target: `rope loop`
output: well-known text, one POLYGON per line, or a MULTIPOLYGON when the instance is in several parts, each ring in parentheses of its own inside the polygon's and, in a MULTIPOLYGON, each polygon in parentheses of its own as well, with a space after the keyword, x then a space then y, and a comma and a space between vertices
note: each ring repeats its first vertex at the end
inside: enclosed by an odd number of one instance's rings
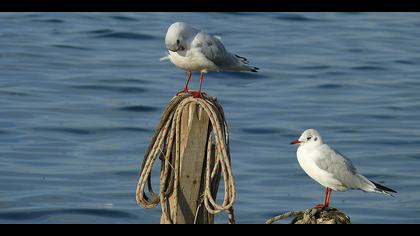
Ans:
POLYGON ((181 117, 182 110, 187 106, 191 104, 195 104, 202 108, 209 118, 211 125, 211 132, 208 133, 207 141, 206 163, 204 172, 205 176, 205 185, 201 203, 196 210, 196 216, 203 204, 208 212, 213 215, 222 212, 227 212, 228 216, 228 223, 235 223, 233 211, 233 206, 236 196, 235 184, 232 172, 229 147, 229 137, 228 126, 224 114, 223 109, 216 99, 203 93, 203 99, 195 98, 188 93, 183 93, 172 98, 163 112, 155 133, 145 153, 143 161, 140 170, 140 176, 136 191, 136 199, 138 204, 144 208, 155 208, 160 202, 162 210, 162 214, 168 219, 170 223, 176 223, 176 219, 172 219, 171 215, 176 215, 176 212, 169 213, 168 204, 168 199, 174 193, 176 193, 179 186, 180 166, 180 139, 181 117), (151 182, 152 178, 152 169, 159 156, 161 163, 159 194, 153 191, 151 182), (224 189, 224 198, 221 204, 217 203, 215 197, 218 189, 211 189, 220 178, 220 172, 223 177, 224 189), (214 147, 215 154, 215 159, 211 165, 211 153, 214 147))

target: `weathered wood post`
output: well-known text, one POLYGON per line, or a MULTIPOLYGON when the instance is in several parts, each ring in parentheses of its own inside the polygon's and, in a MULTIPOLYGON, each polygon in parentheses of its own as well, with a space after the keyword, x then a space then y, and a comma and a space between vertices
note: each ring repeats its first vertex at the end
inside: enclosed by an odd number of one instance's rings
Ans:
MULTIPOLYGON (((205 175, 205 160, 207 149, 207 141, 208 133, 211 132, 211 126, 209 123, 209 118, 202 108, 195 104, 191 103, 184 108, 181 115, 181 134, 180 177, 179 186, 177 192, 172 195, 169 200, 170 212, 176 212, 176 216, 172 215, 178 224, 191 224, 195 223, 208 224, 213 224, 213 217, 210 218, 206 217, 206 210, 197 211, 200 204, 204 190, 203 188, 205 175)), ((161 218, 161 223, 169 223, 164 213, 161 218)))
POLYGON ((142 208, 153 208, 160 204, 162 208, 161 223, 193 224, 191 223, 206 224, 214 223, 214 215, 225 211, 228 216, 228 223, 235 223, 233 208, 236 195, 235 186, 230 159, 228 129, 223 110, 216 99, 203 93, 203 99, 194 98, 188 92, 173 97, 162 114, 154 136, 146 151, 140 170, 140 176, 136 191, 136 201, 142 208), (152 169, 156 160, 160 160, 161 164, 159 192, 154 192, 152 184, 152 169), (221 178, 223 179, 224 187, 224 198, 221 204, 215 201, 221 178))

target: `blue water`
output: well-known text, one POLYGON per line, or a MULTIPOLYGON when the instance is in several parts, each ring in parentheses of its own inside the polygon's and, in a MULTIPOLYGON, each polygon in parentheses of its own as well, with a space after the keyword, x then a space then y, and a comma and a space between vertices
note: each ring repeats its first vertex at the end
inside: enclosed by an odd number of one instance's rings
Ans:
MULTIPOLYGON (((349 157, 361 173, 375 181, 397 190, 396 198, 361 191, 333 192, 332 205, 347 213, 354 223, 420 223, 420 14, 414 13, 157 13, 0 13, 0 223, 159 223, 160 209, 143 209, 137 206, 135 196, 139 167, 145 150, 153 134, 162 110, 175 93, 184 85, 185 73, 168 62, 160 62, 159 58, 165 55, 164 35, 168 26, 175 21, 185 21, 220 36, 228 49, 246 57, 260 69, 260 73, 210 73, 205 76, 204 91, 219 99, 224 108, 230 128, 233 169, 237 185, 236 217, 238 223, 262 223, 269 218, 285 211, 306 209, 322 201, 324 190, 303 172, 296 160, 296 147, 288 144, 306 128, 317 128, 326 142, 349 157)), ((198 87, 198 77, 195 73, 191 87, 198 87)), ((226 223, 222 215, 216 218, 218 223, 226 223)))

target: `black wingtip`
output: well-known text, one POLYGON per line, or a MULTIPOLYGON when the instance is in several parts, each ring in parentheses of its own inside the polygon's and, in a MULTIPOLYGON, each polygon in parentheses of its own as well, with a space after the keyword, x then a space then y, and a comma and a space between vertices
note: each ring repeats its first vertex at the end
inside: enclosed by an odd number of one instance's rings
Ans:
POLYGON ((240 56, 236 54, 235 55, 236 57, 241 59, 247 62, 248 61, 247 58, 240 56))
POLYGON ((387 192, 398 193, 394 190, 379 184, 375 182, 371 181, 375 186, 377 189, 383 191, 387 192))
POLYGON ((253 72, 258 72, 259 68, 257 67, 252 67, 251 70, 253 72))

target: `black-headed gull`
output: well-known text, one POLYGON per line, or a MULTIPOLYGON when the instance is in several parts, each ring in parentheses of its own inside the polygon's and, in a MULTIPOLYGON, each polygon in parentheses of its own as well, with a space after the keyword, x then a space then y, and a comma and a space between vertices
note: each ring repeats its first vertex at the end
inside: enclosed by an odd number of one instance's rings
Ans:
POLYGON ((212 71, 246 71, 257 72, 259 68, 250 66, 248 60, 241 56, 228 52, 220 40, 220 37, 211 35, 192 27, 183 22, 175 22, 168 28, 165 39, 165 44, 169 54, 161 59, 162 60, 168 59, 176 66, 184 70, 188 71, 188 77, 183 90, 178 93, 188 92, 188 85, 191 78, 192 71, 200 71, 200 86, 198 92, 192 93, 194 97, 202 97, 201 92, 201 87, 205 72, 212 71))
POLYGON ((320 204, 315 207, 329 207, 329 201, 332 190, 337 191, 346 191, 350 189, 357 189, 369 192, 383 193, 392 196, 389 192, 397 193, 396 191, 381 185, 370 180, 357 172, 350 160, 324 143, 318 132, 314 129, 306 129, 298 139, 291 142, 291 144, 299 144, 297 151, 297 158, 300 165, 305 172, 313 179, 326 188, 326 194, 324 200, 324 204, 320 204))

